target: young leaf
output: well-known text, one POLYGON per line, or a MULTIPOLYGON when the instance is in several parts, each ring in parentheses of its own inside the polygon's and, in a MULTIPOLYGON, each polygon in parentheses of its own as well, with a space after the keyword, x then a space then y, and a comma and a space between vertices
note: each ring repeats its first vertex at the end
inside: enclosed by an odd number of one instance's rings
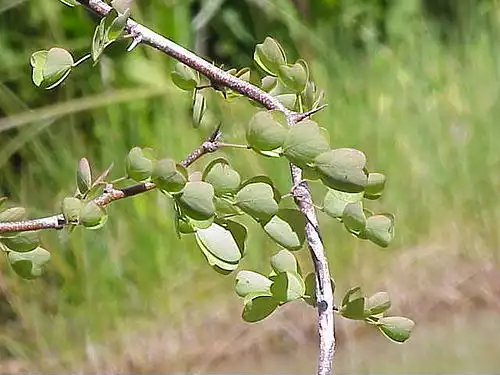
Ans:
POLYGON ((202 241, 196 236, 197 243, 208 262, 215 271, 221 274, 226 275, 238 268, 238 263, 232 263, 224 261, 216 256, 210 251, 208 249, 202 241))
POLYGON ((246 185, 240 189, 235 198, 235 204, 246 213, 251 216, 256 220, 260 222, 265 222, 278 212, 278 204, 274 198, 274 192, 272 186, 266 183, 258 182, 246 185))
POLYGON ((44 50, 38 51, 33 53, 30 58, 30 63, 33 69, 32 74, 32 81, 37 87, 41 86, 44 80, 43 74, 43 70, 47 57, 48 51, 44 50))
POLYGON ((201 124, 202 119, 205 114, 206 110, 206 99, 204 95, 202 93, 195 91, 195 93, 193 97, 192 114, 193 126, 197 129, 201 124))
POLYGON ((365 227, 366 223, 366 219, 361 202, 356 202, 354 203, 348 203, 345 208, 343 212, 342 219, 346 228, 352 232, 358 232, 362 231, 365 227))
POLYGON ((76 180, 78 189, 81 194, 86 194, 92 186, 91 169, 88 161, 86 158, 82 158, 79 162, 76 176, 76 180))
POLYGON ((230 231, 218 224, 214 223, 211 226, 205 229, 200 229, 196 230, 196 240, 200 243, 214 256, 227 263, 237 264, 241 258, 241 252, 237 242, 230 231))
POLYGON ((305 229, 306 221, 303 215, 298 210, 292 209, 280 209, 276 214, 266 222, 262 223, 264 231, 276 242, 280 245, 289 250, 300 250, 302 247, 305 240, 305 229))
POLYGON ((330 188, 346 192, 353 193, 362 191, 366 185, 367 181, 367 173, 365 172, 366 158, 362 152, 354 149, 344 148, 329 151, 316 156, 314 160, 314 165, 320 173, 323 181, 330 188))
POLYGON ((287 159, 298 166, 303 166, 313 161, 315 157, 328 151, 330 148, 329 144, 323 133, 317 123, 311 120, 307 119, 298 123, 289 130, 285 141, 283 145, 283 152, 287 159))
POLYGON ((181 165, 176 164, 174 160, 167 158, 159 160, 154 164, 152 171, 151 176, 152 181, 161 189, 171 193, 175 193, 181 191, 185 187, 187 180, 187 173, 185 169, 181 165))
POLYGON ((33 250, 39 246, 39 242, 38 231, 28 231, 24 232, 20 232, 12 236, 1 238, 1 242, 10 249, 17 252, 28 252, 33 250))
POLYGON ((95 230, 101 228, 106 223, 107 219, 107 215, 105 209, 99 206, 93 201, 88 201, 82 208, 80 212, 80 222, 85 228, 95 230))
POLYGON ((206 220, 214 216, 215 210, 214 201, 214 191, 213 186, 205 182, 187 182, 182 190, 175 195, 175 199, 186 215, 196 220, 206 220))
POLYGON ((369 317, 369 316, 383 313, 389 309, 391 305, 389 294, 386 292, 378 292, 373 295, 365 300, 365 317, 369 317))
POLYGON ((270 261, 272 269, 278 274, 284 272, 298 272, 298 268, 297 261, 294 255, 289 251, 284 249, 272 256, 270 261))
POLYGON ((46 89, 51 89, 59 85, 70 73, 74 63, 72 55, 64 49, 60 48, 51 48, 47 53, 42 72, 43 79, 42 84, 46 89))
POLYGON ((0 222, 12 222, 21 220, 25 217, 26 213, 26 212, 25 208, 21 207, 14 207, 7 209, 2 212, 0 212, 0 222))
POLYGON ((270 294, 270 288, 272 284, 271 280, 263 275, 252 271, 242 270, 236 275, 235 284, 235 290, 237 295, 241 297, 246 297, 248 294, 258 292, 266 293, 270 294))
POLYGON ((119 12, 116 17, 115 17, 106 31, 106 39, 110 42, 115 40, 121 36, 124 32, 125 27, 130 16, 130 9, 126 8, 123 12, 119 12))
POLYGON ((393 239, 394 235, 394 216, 390 214, 382 214, 378 215, 375 215, 368 217, 364 231, 362 233, 363 236, 371 241, 376 244, 382 247, 387 247, 393 239))
POLYGON ((270 75, 277 76, 279 71, 279 66, 286 64, 286 57, 282 47, 279 43, 270 37, 266 37, 263 43, 257 45, 254 54, 254 60, 258 66, 270 75))
POLYGON ((267 92, 271 91, 277 84, 278 82, 277 78, 273 76, 265 76, 261 81, 261 89, 267 92))
POLYGON ((199 83, 199 79, 196 73, 191 68, 180 62, 177 62, 174 69, 171 73, 171 77, 174 84, 181 89, 186 91, 190 91, 195 89, 199 83))
POLYGON ((272 277, 273 283, 271 287, 271 291, 275 299, 281 302, 287 302, 298 299, 303 297, 305 293, 305 286, 304 281, 298 273, 294 271, 286 271, 272 277))
POLYGON ((278 148, 282 146, 287 135, 288 131, 284 114, 280 111, 260 111, 253 116, 248 125, 246 133, 246 138, 249 146, 260 151, 270 151, 278 148))
POLYGON ((307 65, 304 60, 298 60, 295 64, 291 65, 283 65, 279 66, 279 70, 278 75, 284 84, 295 92, 300 93, 305 89, 308 82, 309 76, 309 71, 307 65))
POLYGON ((274 312, 279 305, 279 301, 278 301, 271 295, 267 293, 258 292, 260 293, 251 293, 246 296, 244 302, 244 306, 243 310, 242 315, 243 320, 247 322, 256 322, 262 320, 267 317, 274 312))
POLYGON ((44 264, 50 260, 50 253, 46 250, 40 247, 38 247, 31 251, 22 253, 13 251, 8 252, 8 260, 12 267, 15 272, 21 277, 25 279, 34 279, 42 274, 44 264))
POLYGON ((377 199, 381 196, 385 186, 386 176, 380 173, 369 173, 366 186, 365 185, 365 190, 364 197, 368 199, 373 199, 371 200, 377 199))
POLYGON ((294 111, 292 110, 296 110, 297 100, 297 95, 295 94, 280 94, 275 96, 276 99, 288 109, 294 111))
POLYGON ((324 199, 323 207, 323 211, 330 216, 334 218, 341 218, 344 212, 344 210, 349 203, 356 203, 361 201, 363 197, 363 192, 355 193, 348 193, 340 191, 333 189, 329 189, 324 199))
POLYGON ((414 322, 410 319, 403 317, 384 317, 378 320, 377 325, 381 332, 387 337, 391 340, 398 343, 403 343, 410 337, 412 330, 414 326, 414 322))
POLYGON ((144 155, 142 149, 139 147, 135 147, 131 149, 126 158, 126 168, 127 176, 137 182, 144 181, 150 178, 152 174, 153 170, 153 162, 148 158, 144 155))
POLYGON ((235 193, 239 186, 240 186, 241 180, 239 173, 231 168, 227 160, 223 158, 218 158, 213 160, 208 164, 203 173, 202 180, 212 185, 216 195, 230 194, 235 193))
POLYGON ((64 217, 66 222, 70 224, 78 224, 79 220, 80 211, 83 205, 81 200, 77 198, 73 197, 65 197, 61 204, 61 211, 64 217))

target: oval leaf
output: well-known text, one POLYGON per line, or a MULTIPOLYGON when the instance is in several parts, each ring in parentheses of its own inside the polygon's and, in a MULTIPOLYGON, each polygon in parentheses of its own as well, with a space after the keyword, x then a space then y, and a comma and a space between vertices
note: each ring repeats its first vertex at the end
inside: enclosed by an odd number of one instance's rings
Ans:
POLYGON ((261 293, 249 293, 245 298, 244 306, 243 310, 242 315, 243 320, 247 322, 256 322, 261 320, 267 317, 275 311, 279 304, 279 303, 275 298, 270 295, 265 294, 261 293))
POLYGON ((306 221, 303 215, 298 210, 292 209, 280 209, 275 216, 263 224, 264 231, 278 244, 289 250, 300 250, 302 247, 305 240, 305 229, 306 221))
POLYGON ((42 274, 44 264, 50 260, 50 253, 46 250, 40 247, 38 247, 32 251, 21 253, 13 251, 8 253, 8 259, 14 271, 21 277, 25 279, 34 279, 42 274))
POLYGON ((214 222, 211 226, 205 229, 198 229, 196 232, 196 239, 201 244, 214 256, 223 261, 228 263, 237 264, 241 258, 241 253, 240 248, 229 230, 214 222))
POLYGON ((256 182, 244 186, 236 195, 235 204, 245 212, 259 222, 265 222, 278 212, 278 204, 274 198, 274 190, 269 184, 261 182, 256 182))
POLYGON ((88 201, 83 207, 80 212, 80 223, 88 229, 96 230, 102 227, 106 223, 107 219, 107 215, 105 209, 99 206, 93 201, 88 201))
POLYGON ((76 178, 78 189, 81 194, 86 194, 90 189, 92 185, 91 170, 89 162, 87 158, 83 158, 79 161, 76 178))
POLYGON ((285 85, 297 93, 301 93, 306 87, 309 77, 309 72, 306 65, 303 60, 292 65, 281 65, 279 68, 279 77, 285 85))
POLYGON ((221 195, 236 192, 241 182, 241 178, 238 172, 231 168, 226 159, 219 158, 214 160, 205 168, 202 179, 213 186, 216 195, 221 195))
POLYGON ((273 283, 271 287, 271 291, 275 299, 281 302, 287 302, 298 299, 303 297, 305 293, 305 285, 304 281, 300 275, 296 272, 292 271, 286 271, 272 277, 273 283))
POLYGON ((325 197, 323 205, 323 211, 330 216, 334 218, 341 218, 343 214, 344 210, 349 203, 353 203, 360 202, 363 197, 363 192, 353 193, 348 193, 332 189, 329 189, 325 197))
POLYGON ((72 67, 74 63, 72 55, 64 49, 55 47, 57 48, 52 48, 48 51, 45 62, 42 72, 43 80, 42 85, 47 89, 51 89, 57 86, 68 76, 71 71, 72 67))
POLYGON ((278 274, 284 272, 298 272, 298 268, 297 261, 294 255, 289 251, 284 249, 272 256, 270 261, 272 269, 278 274))
POLYGON ((367 219, 365 229, 362 233, 363 237, 368 239, 374 243, 382 247, 387 247, 390 243, 394 237, 394 216, 389 214, 372 215, 367 219))
POLYGON ((175 198, 185 214, 190 217, 196 220, 206 220, 214 216, 215 211, 214 200, 214 190, 211 184, 199 181, 201 182, 187 182, 182 191, 175 196, 175 198))
POLYGON ((342 148, 329 151, 318 155, 314 160, 314 165, 320 173, 323 181, 329 188, 352 193, 363 191, 367 182, 367 175, 364 169, 366 164, 366 157, 362 152, 354 149, 346 148, 342 148))
POLYGON ((377 325, 381 332, 387 337, 391 340, 398 343, 402 343, 406 341, 410 336, 415 323, 410 319, 403 317, 385 317, 378 320, 377 325))
POLYGON ((366 223, 366 219, 361 202, 356 202, 354 203, 348 203, 345 208, 343 212, 342 219, 346 228, 350 231, 357 233, 365 229, 366 223))
POLYGON ((171 193, 175 193, 181 191, 186 185, 187 180, 186 176, 187 174, 184 168, 176 164, 174 160, 167 158, 163 158, 165 159, 158 160, 154 165, 151 176, 152 181, 161 189, 171 193))
POLYGON ((186 91, 190 91, 196 88, 199 82, 197 74, 189 67, 184 64, 178 61, 175 66, 175 70, 171 72, 171 77, 174 84, 181 89, 186 91))
POLYGON ((33 250, 39 246, 39 242, 38 231, 28 231, 24 232, 20 232, 12 236, 2 238, 1 242, 10 249, 17 252, 28 252, 33 250))
POLYGON ((277 41, 267 36, 262 44, 257 44, 254 54, 254 60, 260 68, 261 68, 266 72, 274 76, 277 76, 279 71, 279 66, 286 64, 286 57, 282 47, 277 41))
POLYGON ((270 294, 270 288, 272 284, 271 280, 263 275, 252 271, 242 270, 236 275, 235 286, 235 290, 237 294, 241 297, 246 297, 250 293, 261 292, 270 294))
POLYGON ((249 146, 260 151, 270 151, 278 148, 282 146, 284 142, 288 132, 284 115, 281 111, 260 111, 255 114, 250 121, 246 133, 246 138, 249 146))
POLYGON ((381 196, 385 186, 386 178, 384 174, 378 173, 369 173, 366 186, 365 187, 365 198, 370 199, 377 199, 381 196))
POLYGON ((132 179, 137 182, 144 181, 151 177, 153 169, 153 161, 147 158, 140 147, 135 147, 131 149, 126 158, 126 170, 128 177, 132 179))
POLYGON ((21 207, 13 207, 5 210, 0 213, 0 222, 10 222, 19 221, 25 218, 26 212, 25 208, 21 207))
POLYGON ((305 165, 313 161, 315 157, 328 151, 330 148, 329 144, 323 132, 317 124, 316 122, 306 119, 293 126, 289 131, 283 146, 283 152, 289 161, 300 167, 305 165))
POLYGON ((389 294, 386 292, 378 292, 373 295, 365 300, 365 317, 366 317, 383 313, 389 309, 391 305, 389 294))

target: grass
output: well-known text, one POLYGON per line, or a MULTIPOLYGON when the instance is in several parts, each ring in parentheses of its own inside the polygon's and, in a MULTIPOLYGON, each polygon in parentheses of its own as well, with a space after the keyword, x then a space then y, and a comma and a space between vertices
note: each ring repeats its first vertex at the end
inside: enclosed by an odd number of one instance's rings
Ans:
MULTIPOLYGON (((338 369, 347 372, 425 372, 492 371, 499 365, 491 332, 499 327, 492 314, 499 301, 494 289, 498 266, 499 168, 500 156, 496 144, 500 132, 494 120, 500 116, 496 33, 485 30, 470 37, 464 44, 445 47, 424 27, 403 42, 375 48, 368 54, 340 53, 324 48, 308 51, 315 80, 325 89, 329 106, 315 119, 329 130, 333 147, 357 147, 367 154, 370 168, 384 172, 389 178, 385 197, 372 208, 397 213, 396 243, 386 251, 355 240, 336 223, 321 215, 324 238, 339 297, 348 286, 362 284, 369 293, 385 286, 392 292, 396 313, 404 312, 418 321, 414 340, 404 346, 392 345, 361 328, 353 340, 341 334, 338 369), (491 279, 472 279, 471 284, 480 289, 458 293, 455 285, 464 285, 461 275, 482 274, 486 263, 491 269, 491 279), (474 309, 477 299, 489 301, 476 316, 474 309)), ((191 238, 176 239, 168 203, 154 191, 143 196, 112 204, 108 226, 97 232, 76 231, 69 239, 64 233, 44 233, 43 240, 54 256, 44 278, 33 282, 20 281, 4 263, 0 279, 1 295, 0 359, 8 366, 46 371, 93 369, 132 371, 287 371, 310 372, 314 363, 314 312, 297 307, 275 315, 270 323, 248 326, 239 322, 239 302, 232 291, 233 278, 216 275, 208 266, 191 238), (264 348, 257 361, 245 363, 236 356, 251 345, 264 348), (304 347, 308 360, 289 361, 300 356, 297 347, 304 347), (218 358, 228 350, 235 356, 218 358), (279 346, 288 340, 292 348, 279 346)), ((60 22, 67 16, 90 26, 81 13, 73 15, 58 5, 37 6, 32 3, 22 5, 33 25, 51 15, 51 28, 34 41, 30 51, 16 52, 2 44, 5 36, 0 33, 0 45, 5 47, 4 79, 0 86, 0 107, 8 116, 0 120, 0 184, 35 217, 55 212, 62 198, 74 190, 74 172, 78 158, 88 156, 96 172, 114 162, 117 177, 124 169, 124 155, 135 145, 155 147, 161 155, 180 159, 199 143, 209 129, 193 130, 190 125, 189 98, 171 86, 168 75, 169 59, 144 48, 122 58, 105 59, 99 71, 83 68, 71 74, 65 87, 49 95, 30 86, 26 63, 31 50, 57 43, 83 51, 81 41, 72 42, 73 22, 60 22), (21 174, 12 171, 8 162, 16 152, 22 157, 21 174)), ((230 151, 235 166, 247 177, 267 172, 284 192, 290 184, 285 161, 263 160, 246 151, 230 151)), ((164 33, 185 44, 189 44, 187 9, 179 5, 175 12, 168 8, 163 9, 176 25, 159 18, 152 7, 143 9, 139 17, 151 21, 164 33)), ((239 100, 221 111, 227 141, 242 142, 244 125, 254 108, 239 100)), ((277 248, 252 224, 245 268, 268 270, 268 258, 277 248)), ((320 40, 323 46, 334 45, 328 33, 309 30, 306 38, 320 40)), ((313 186, 317 199, 321 201, 322 188, 313 186)), ((307 265, 308 255, 305 250, 299 255, 307 265)), ((117 48, 110 51, 111 58, 120 54, 117 48)), ((202 167, 209 157, 194 167, 202 167)))

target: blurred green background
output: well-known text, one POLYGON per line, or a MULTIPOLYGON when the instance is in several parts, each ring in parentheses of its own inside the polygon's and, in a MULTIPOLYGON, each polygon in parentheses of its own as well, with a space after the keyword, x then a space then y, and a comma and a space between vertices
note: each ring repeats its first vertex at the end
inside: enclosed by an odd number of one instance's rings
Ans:
MULTIPOLYGON (((320 216, 330 265, 337 284, 337 297, 351 286, 362 285, 366 294, 388 289, 393 300, 392 314, 405 314, 417 322, 413 338, 404 345, 391 344, 364 325, 337 319, 336 373, 500 372, 500 341, 496 338, 500 328, 499 214, 500 117, 500 3, 495 0, 152 0, 136 2, 132 16, 160 33, 226 67, 249 66, 255 45, 269 35, 282 42, 291 61, 300 56, 309 61, 316 84, 325 90, 328 106, 315 119, 330 131, 332 147, 356 147, 366 152, 371 168, 384 172, 389 178, 384 198, 372 207, 396 213, 397 227, 395 243, 385 250, 352 238, 338 223, 320 216)), ((244 324, 240 317, 241 302, 233 292, 233 276, 218 276, 207 264, 192 238, 176 239, 167 201, 156 192, 112 204, 107 227, 95 232, 78 230, 70 237, 54 232, 43 233, 43 243, 54 256, 43 277, 30 283, 19 279, 2 259, 0 279, 0 372, 78 372, 246 372, 311 373, 315 371, 316 311, 297 302, 285 307, 260 324, 244 324)), ((121 176, 127 151, 136 145, 155 147, 161 155, 180 159, 199 143, 211 128, 192 129, 189 97, 171 85, 169 74, 173 60, 149 48, 140 47, 127 54, 122 42, 110 48, 97 68, 86 63, 73 72, 62 87, 46 92, 31 84, 29 57, 33 51, 61 45, 79 58, 87 52, 97 19, 81 8, 70 9, 56 0, 0 0, 0 193, 27 207, 32 218, 57 212, 60 200, 73 192, 77 159, 87 156, 97 174, 114 161, 114 176, 121 176)), ((267 172, 284 192, 291 186, 285 161, 265 160, 245 151, 226 153, 245 177, 267 172)), ((223 122, 226 141, 243 142, 244 126, 255 109, 242 99, 229 104, 214 104, 214 120, 223 122)), ((268 272, 268 259, 278 248, 253 224, 244 267, 268 272)), ((299 253, 305 268, 310 267, 307 250, 299 253)), ((323 191, 313 186, 319 203, 323 191)), ((193 166, 201 169, 211 156, 193 166)))

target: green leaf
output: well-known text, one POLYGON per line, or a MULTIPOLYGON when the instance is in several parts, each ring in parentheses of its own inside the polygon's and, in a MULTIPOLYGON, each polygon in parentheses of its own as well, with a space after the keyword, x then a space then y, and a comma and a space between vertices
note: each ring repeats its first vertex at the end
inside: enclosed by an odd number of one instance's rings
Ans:
POLYGON ((17 252, 28 252, 35 249, 39 246, 39 231, 26 231, 24 232, 19 232, 12 236, 1 238, 1 242, 10 249, 17 252))
POLYGON ((332 189, 329 189, 324 199, 323 207, 323 211, 330 216, 334 218, 341 218, 344 212, 344 210, 349 203, 356 203, 361 201, 363 197, 363 192, 353 193, 348 193, 332 189))
POLYGON ((248 125, 246 133, 246 138, 249 146, 260 151, 270 151, 278 148, 282 146, 288 133, 285 116, 281 111, 260 111, 253 116, 248 125))
POLYGON ((252 271, 242 270, 236 275, 235 284, 235 290, 237 295, 241 297, 245 297, 249 294, 259 292, 270 294, 270 288, 272 284, 271 280, 263 275, 252 271))
POLYGON ((282 47, 277 41, 267 36, 263 43, 257 45, 254 54, 254 60, 260 68, 269 74, 276 76, 278 75, 279 69, 280 66, 286 64, 286 57, 282 47))
POLYGON ((365 185, 365 190, 364 197, 368 199, 372 199, 372 200, 380 198, 384 189, 385 185, 386 179, 385 175, 378 173, 369 173, 366 186, 365 185))
POLYGON ((251 216, 256 220, 260 222, 265 222, 278 212, 278 204, 274 198, 274 192, 272 186, 266 183, 260 182, 253 183, 243 186, 236 195, 235 200, 235 204, 246 213, 251 216))
POLYGON ((265 76, 261 81, 261 89, 267 92, 268 92, 274 88, 277 84, 277 78, 273 76, 265 76))
POLYGON ((300 93, 305 89, 308 82, 309 76, 309 70, 307 65, 304 60, 298 60, 295 64, 291 65, 280 65, 278 75, 284 84, 295 92, 300 93))
POLYGON ((238 268, 238 263, 234 263, 226 262, 219 258, 214 255, 209 250, 199 238, 198 236, 195 236, 198 245, 202 251, 209 264, 216 272, 226 275, 238 268))
POLYGON ((171 77, 174 84, 181 89, 186 91, 190 91, 195 89, 199 83, 199 79, 196 73, 191 68, 180 62, 177 62, 174 69, 171 73, 171 77))
POLYGON ((286 271, 272 277, 273 283, 271 287, 271 291, 275 299, 281 302, 287 302, 301 298, 302 298, 305 293, 305 284, 303 279, 297 272, 293 271, 286 271))
POLYGON ((85 228, 95 230, 103 227, 107 220, 107 215, 105 209, 99 206, 93 201, 88 201, 82 208, 80 212, 80 222, 85 228))
POLYGON ((221 195, 236 192, 241 182, 241 178, 238 172, 231 168, 228 161, 223 158, 218 158, 213 160, 208 164, 203 173, 202 180, 212 185, 216 195, 221 195))
POLYGON ((276 242, 280 245, 289 250, 300 250, 302 247, 305 240, 305 230, 306 220, 302 214, 296 209, 280 209, 277 213, 266 222, 262 222, 264 231, 276 242))
POLYGON ((229 263, 236 264, 240 261, 242 254, 241 250, 231 232, 231 231, 214 222, 211 226, 205 229, 196 229, 196 235, 197 241, 203 245, 212 255, 225 262, 229 263))
POLYGON ((32 80, 34 84, 39 88, 42 84, 44 79, 43 76, 43 68, 44 68, 48 53, 49 52, 45 50, 41 50, 33 53, 30 58, 30 63, 33 69, 32 74, 32 80))
POLYGON ((345 208, 342 217, 345 226, 348 230, 352 232, 356 232, 356 233, 361 231, 365 228, 366 224, 366 219, 361 202, 357 202, 353 203, 348 203, 345 208))
POLYGON ((362 235, 374 243, 382 247, 387 247, 390 243, 394 237, 394 216, 390 214, 371 215, 366 221, 366 225, 362 235))
POLYGON ((130 8, 123 11, 125 12, 120 12, 112 21, 110 25, 106 31, 106 39, 109 41, 113 41, 120 37, 124 32, 125 27, 130 16, 130 8))
POLYGON ((405 317, 399 317, 385 317, 378 320, 377 325, 380 330, 386 337, 395 342, 400 343, 404 343, 410 336, 415 323, 412 320, 405 317))
POLYGON ((305 89, 301 94, 303 105, 305 111, 314 109, 315 108, 320 104, 318 100, 321 99, 322 92, 317 90, 317 88, 314 82, 308 82, 305 89))
POLYGON ((231 232, 231 234, 237 245, 242 257, 245 253, 246 243, 248 233, 247 232, 247 228, 243 225, 235 221, 231 220, 225 220, 224 227, 231 232))
POLYGON ((365 187, 367 182, 367 173, 365 172, 366 158, 362 152, 354 149, 346 148, 342 148, 325 152, 315 157, 314 161, 314 165, 320 173, 323 181, 330 188, 346 192, 354 193, 362 191, 365 187))
POLYGON ((76 179, 78 189, 81 194, 86 194, 90 189, 92 185, 92 181, 90 164, 86 158, 82 158, 79 162, 77 170, 76 179))
POLYGON ((349 289, 344 296, 342 301, 342 305, 344 305, 348 304, 348 303, 363 297, 360 287, 354 287, 350 289, 349 289))
POLYGON ((96 27, 94 31, 91 48, 91 56, 95 64, 99 59, 101 55, 106 47, 107 42, 106 37, 106 27, 107 17, 104 17, 96 27))
POLYGON ((365 300, 364 314, 366 318, 367 317, 383 313, 389 309, 391 305, 389 294, 386 292, 378 292, 373 295, 365 300))
POLYGON ((205 114, 206 110, 206 99, 202 93, 196 91, 193 97, 192 115, 193 125, 197 129, 201 124, 202 119, 205 114))
POLYGON ((175 198, 181 208, 186 215, 196 220, 206 220, 214 216, 215 211, 214 200, 214 191, 213 186, 205 182, 187 182, 182 190, 174 196, 175 198))
POLYGON ((8 198, 4 196, 5 197, 0 197, 0 211, 6 202, 7 202, 8 198))
POLYGON ((250 293, 245 297, 243 310, 242 317, 244 321, 253 323, 262 320, 267 317, 275 311, 279 304, 279 302, 273 296, 266 293, 250 293))
POLYGON ((59 85, 70 73, 74 63, 72 55, 67 51, 61 48, 51 48, 48 52, 45 61, 42 72, 43 79, 42 84, 46 89, 51 89, 59 85))
POLYGON ((112 7, 119 13, 122 14, 126 12, 128 10, 130 10, 131 5, 134 0, 112 0, 111 3, 112 7))
POLYGON ((180 192, 186 186, 187 180, 187 173, 185 168, 175 163, 175 161, 169 158, 164 158, 156 162, 153 167, 151 177, 152 181, 161 189, 166 191, 172 193, 180 192))
POLYGON ((8 259, 14 271, 21 277, 25 279, 34 279, 42 274, 44 264, 50 260, 50 253, 46 250, 40 247, 38 247, 31 251, 22 253, 11 251, 8 254, 8 259))
POLYGON ((25 208, 21 207, 12 207, 1 212, 0 215, 0 222, 13 222, 21 220, 25 218, 26 212, 25 208))
POLYGON ((365 298, 362 295, 360 287, 354 287, 349 290, 345 295, 342 301, 342 305, 340 310, 340 314, 346 318, 356 320, 363 320, 365 316, 364 315, 365 298))
POLYGON ((297 261, 294 255, 290 251, 283 249, 271 257, 270 263, 273 270, 278 274, 284 272, 298 272, 298 266, 297 261))
POLYGON ((235 206, 231 200, 225 197, 219 197, 215 196, 214 199, 214 203, 217 216, 220 217, 228 216, 241 215, 242 211, 236 206, 235 206))
POLYGON ((138 182, 147 180, 151 177, 153 170, 153 161, 147 158, 140 147, 135 147, 131 149, 126 158, 126 170, 128 177, 138 182))
POLYGON ((73 7, 80 5, 76 0, 59 0, 59 1, 68 6, 73 7))
POLYGON ((305 165, 313 161, 315 157, 328 151, 330 148, 329 144, 322 131, 315 121, 306 119, 293 126, 289 131, 283 146, 283 153, 288 159, 290 161, 300 167, 305 165))
POLYGON ((276 99, 288 109, 292 111, 296 109, 297 99, 297 98, 296 94, 280 94, 275 96, 276 99))

